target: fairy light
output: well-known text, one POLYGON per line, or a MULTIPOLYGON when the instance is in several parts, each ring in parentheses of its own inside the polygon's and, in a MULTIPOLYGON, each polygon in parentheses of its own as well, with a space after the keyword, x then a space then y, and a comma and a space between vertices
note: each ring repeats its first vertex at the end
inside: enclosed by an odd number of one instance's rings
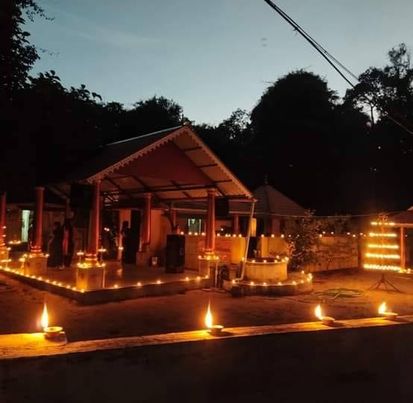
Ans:
POLYGON ((391 232, 383 233, 385 232, 381 233, 369 232, 368 236, 370 237, 374 237, 383 238, 381 237, 388 238, 396 238, 397 236, 397 234, 395 233, 389 233, 391 232))
POLYGON ((362 266, 366 269, 376 270, 395 271, 400 271, 400 266, 392 265, 373 264, 368 264, 366 263, 362 266))
POLYGON ((394 232, 389 232, 390 228, 395 226, 396 224, 387 220, 387 217, 381 216, 378 221, 373 221, 369 224, 381 231, 372 231, 368 233, 368 238, 373 241, 367 243, 367 253, 365 253, 365 261, 363 264, 363 268, 370 270, 397 271, 401 270, 400 264, 396 264, 401 261, 401 255, 396 252, 400 249, 396 239, 398 235, 394 232))
POLYGON ((400 259, 400 255, 396 254, 392 254, 374 253, 367 253, 364 255, 368 258, 372 258, 391 259, 398 260, 400 259))
POLYGON ((373 249, 388 249, 397 250, 399 249, 399 245, 395 245, 391 244, 385 245, 385 244, 383 245, 371 243, 372 244, 367 244, 367 247, 373 249))

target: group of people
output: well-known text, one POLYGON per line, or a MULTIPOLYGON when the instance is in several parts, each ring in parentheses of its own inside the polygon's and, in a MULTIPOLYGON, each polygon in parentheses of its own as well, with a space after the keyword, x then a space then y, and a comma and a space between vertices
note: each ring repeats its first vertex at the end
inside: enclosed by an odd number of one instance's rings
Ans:
POLYGON ((70 267, 72 261, 74 250, 74 244, 73 227, 69 219, 65 219, 63 225, 59 222, 54 222, 51 238, 48 244, 48 249, 49 257, 47 263, 48 267, 62 269, 65 267, 70 267))

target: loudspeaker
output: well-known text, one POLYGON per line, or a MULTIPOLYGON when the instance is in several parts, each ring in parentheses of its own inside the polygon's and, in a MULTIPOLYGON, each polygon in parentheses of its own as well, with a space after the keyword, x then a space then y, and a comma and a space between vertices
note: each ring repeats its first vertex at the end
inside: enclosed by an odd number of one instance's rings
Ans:
POLYGON ((184 271, 185 257, 185 236, 173 234, 169 234, 167 237, 166 251, 165 262, 165 271, 168 273, 179 273, 184 271))
POLYGON ((124 239, 123 252, 122 259, 124 263, 136 264, 136 252, 137 254, 140 238, 140 222, 141 220, 140 215, 140 211, 136 210, 132 210, 131 215, 130 226, 126 232, 125 230, 124 239))
POLYGON ((78 208, 88 210, 92 209, 93 205, 93 188, 91 185, 73 184, 71 185, 70 200, 70 207, 75 209, 78 208))
POLYGON ((215 209, 216 217, 225 218, 229 215, 229 203, 228 199, 224 198, 217 198, 215 201, 215 209))

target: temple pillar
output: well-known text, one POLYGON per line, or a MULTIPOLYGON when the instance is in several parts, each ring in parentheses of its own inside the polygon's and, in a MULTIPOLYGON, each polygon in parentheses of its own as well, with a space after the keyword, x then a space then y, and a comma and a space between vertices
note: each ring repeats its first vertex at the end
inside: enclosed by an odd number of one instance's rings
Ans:
POLYGON ((32 242, 29 256, 25 261, 23 266, 25 274, 32 275, 44 275, 47 271, 47 255, 42 253, 42 245, 43 223, 44 192, 44 187, 35 187, 35 214, 34 229, 32 233, 32 242))
POLYGON ((84 262, 78 262, 76 274, 76 288, 82 290, 88 290, 104 288, 105 274, 105 264, 98 261, 98 256, 100 229, 100 211, 101 207, 100 202, 100 181, 98 180, 93 183, 93 195, 92 208, 90 214, 90 222, 88 246, 84 262))
POLYGON ((150 246, 151 240, 151 221, 152 199, 152 193, 144 193, 144 205, 142 213, 141 230, 140 235, 140 239, 139 250, 137 254, 136 261, 137 266, 145 266, 149 265, 149 260, 151 256, 150 246))
POLYGON ((42 241, 43 219, 44 192, 44 187, 35 187, 35 216, 34 233, 34 237, 32 241, 31 252, 34 253, 41 253, 42 249, 42 241))
POLYGON ((278 218, 276 217, 270 217, 270 234, 279 234, 280 230, 280 222, 278 218))
POLYGON ((149 248, 151 240, 151 217, 152 193, 145 193, 144 198, 144 204, 142 224, 141 239, 141 251, 146 252, 149 248))
POLYGON ((100 181, 96 181, 93 185, 93 197, 91 214, 90 219, 90 230, 88 246, 87 251, 86 258, 89 262, 93 262, 97 261, 97 256, 99 245, 100 219, 100 181))
POLYGON ((218 264, 219 258, 214 254, 215 248, 215 198, 216 194, 214 189, 208 189, 207 194, 207 217, 206 224, 205 247, 205 253, 199 257, 199 274, 203 276, 208 276, 211 280, 212 285, 215 286, 217 281, 218 268, 218 264))
POLYGON ((405 230, 403 226, 401 226, 400 229, 400 267, 403 269, 407 268, 406 267, 406 262, 405 243, 405 230))
POLYGON ((215 190, 209 189, 207 193, 207 217, 206 226, 205 247, 205 251, 212 254, 215 249, 215 190))
POLYGON ((232 217, 232 233, 238 235, 240 231, 239 226, 239 214, 234 214, 232 217))
POLYGON ((6 233, 6 194, 5 192, 0 195, 0 262, 2 263, 6 263, 7 265, 9 254, 9 249, 6 245, 5 241, 6 233))
POLYGON ((180 233, 177 225, 177 213, 176 209, 172 208, 170 210, 171 232, 171 233, 176 234, 180 233))

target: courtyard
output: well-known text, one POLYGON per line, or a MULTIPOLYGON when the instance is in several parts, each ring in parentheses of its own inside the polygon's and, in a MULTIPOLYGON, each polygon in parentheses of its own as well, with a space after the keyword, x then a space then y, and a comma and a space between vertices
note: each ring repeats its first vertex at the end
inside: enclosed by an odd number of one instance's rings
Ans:
POLYGON ((70 341, 100 339, 116 337, 146 335, 199 329, 204 326, 203 321, 207 305, 211 300, 212 310, 217 322, 229 327, 266 325, 314 321, 314 307, 320 302, 326 314, 334 317, 338 320, 343 319, 372 317, 377 316, 377 308, 381 302, 386 301, 389 307, 403 316, 413 313, 413 278, 408 275, 392 273, 385 276, 403 292, 399 293, 383 290, 368 290, 379 278, 379 272, 351 270, 343 270, 314 274, 314 290, 309 294, 285 297, 252 296, 237 298, 222 290, 204 289, 194 290, 173 296, 152 297, 88 306, 81 306, 72 300, 33 288, 0 273, 1 308, 2 316, 0 323, 0 334, 35 332, 39 330, 38 323, 44 300, 48 306, 51 323, 63 326, 70 341))

